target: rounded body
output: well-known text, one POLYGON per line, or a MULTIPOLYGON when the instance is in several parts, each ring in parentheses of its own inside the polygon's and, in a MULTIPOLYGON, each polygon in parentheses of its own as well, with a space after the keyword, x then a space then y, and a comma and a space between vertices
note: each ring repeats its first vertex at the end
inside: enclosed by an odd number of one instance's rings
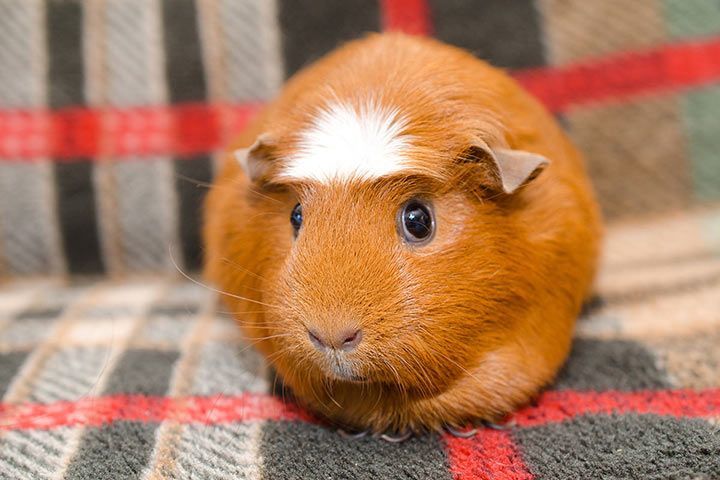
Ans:
POLYGON ((302 404, 343 426, 377 431, 424 430, 500 417, 531 399, 556 373, 568 354, 575 320, 590 289, 597 262, 601 232, 600 216, 581 157, 549 113, 508 75, 460 50, 432 40, 393 35, 375 35, 347 44, 294 76, 234 145, 209 195, 205 211, 206 277, 221 290, 242 331, 266 357, 302 404), (432 215, 432 235, 421 242, 408 241, 408 202, 420 202, 413 215, 432 215), (527 158, 533 168, 519 168, 527 158), (511 152, 510 160, 502 160, 502 152, 511 152))

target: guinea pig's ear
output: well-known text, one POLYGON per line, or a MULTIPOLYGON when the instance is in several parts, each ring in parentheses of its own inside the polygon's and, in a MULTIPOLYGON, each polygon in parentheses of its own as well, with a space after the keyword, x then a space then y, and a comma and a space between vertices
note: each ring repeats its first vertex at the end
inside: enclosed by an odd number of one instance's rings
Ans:
POLYGON ((549 160, 540 154, 519 150, 497 148, 493 149, 483 142, 472 147, 468 155, 464 156, 465 160, 479 162, 486 158, 489 162, 489 166, 493 174, 490 181, 494 183, 493 187, 508 194, 515 192, 518 188, 536 178, 543 169, 549 165, 549 160))
POLYGON ((246 173, 251 181, 255 181, 267 173, 270 165, 270 151, 274 144, 269 134, 262 133, 250 147, 238 149, 234 153, 235 158, 246 173))

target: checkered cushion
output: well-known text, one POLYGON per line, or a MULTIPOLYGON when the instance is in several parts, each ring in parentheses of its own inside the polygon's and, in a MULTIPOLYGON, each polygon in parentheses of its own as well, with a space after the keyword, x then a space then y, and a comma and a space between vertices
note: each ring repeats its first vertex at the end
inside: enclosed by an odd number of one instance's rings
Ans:
POLYGON ((197 267, 202 256, 198 236, 201 201, 214 170, 219 149, 232 139, 263 102, 270 100, 288 76, 343 41, 374 30, 401 30, 415 34, 434 35, 509 70, 559 116, 586 155, 606 215, 610 220, 671 211, 720 200, 720 8, 716 0, 604 0, 598 3, 579 0, 376 0, 58 0, 0 0, 0 190, 0 275, 174 271, 174 262, 185 268, 197 267))
POLYGON ((360 479, 593 478, 720 478, 720 217, 719 208, 615 227, 610 230, 598 292, 579 322, 573 352, 555 383, 532 404, 509 417, 506 430, 483 429, 473 438, 463 439, 448 435, 424 435, 396 445, 373 438, 347 439, 281 395, 272 395, 273 380, 263 360, 246 344, 222 305, 209 290, 189 281, 151 279, 64 284, 55 280, 14 281, 0 292, 0 478, 141 479, 269 479, 356 478, 360 479))

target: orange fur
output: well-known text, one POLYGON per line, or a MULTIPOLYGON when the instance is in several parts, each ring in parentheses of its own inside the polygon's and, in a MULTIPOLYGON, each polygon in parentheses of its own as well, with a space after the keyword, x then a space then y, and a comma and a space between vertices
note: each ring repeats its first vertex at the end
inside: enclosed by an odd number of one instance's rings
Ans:
POLYGON ((233 147, 248 146, 265 131, 275 139, 271 155, 276 163, 297 149, 297 136, 330 95, 351 102, 369 96, 398 109, 409 121, 408 132, 416 141, 411 148, 415 171, 354 185, 272 181, 272 169, 261 182, 251 183, 230 154, 207 199, 204 236, 207 249, 205 276, 224 291, 243 331, 270 361, 301 403, 341 425, 378 431, 411 429, 419 431, 501 416, 531 399, 555 374, 568 354, 575 319, 592 284, 602 231, 598 209, 579 153, 544 108, 504 73, 462 51, 432 40, 387 33, 351 42, 296 75, 233 147), (488 168, 456 162, 476 142, 539 153, 552 161, 546 171, 512 195, 486 189, 488 168), (361 381, 340 380, 328 372, 323 356, 308 342, 307 325, 329 332, 347 325, 363 328, 364 337, 356 352, 347 355, 361 381), (402 202, 419 195, 433 201, 437 225, 436 237, 427 245, 411 249, 398 238, 395 219, 402 202), (288 215, 297 201, 303 205, 304 222, 297 241, 293 237, 288 215))

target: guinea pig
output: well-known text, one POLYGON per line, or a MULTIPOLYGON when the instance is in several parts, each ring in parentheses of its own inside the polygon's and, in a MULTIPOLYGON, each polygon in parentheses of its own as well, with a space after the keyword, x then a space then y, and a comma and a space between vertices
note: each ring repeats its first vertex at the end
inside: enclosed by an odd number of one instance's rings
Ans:
POLYGON ((508 75, 460 49, 433 40, 396 34, 374 34, 342 46, 295 75, 230 148, 205 204, 206 278, 221 290, 244 335, 260 350, 299 403, 337 426, 376 432, 426 431, 496 420, 529 401, 551 381, 568 355, 575 320, 592 285, 602 232, 600 214, 581 156, 550 114, 508 75))

